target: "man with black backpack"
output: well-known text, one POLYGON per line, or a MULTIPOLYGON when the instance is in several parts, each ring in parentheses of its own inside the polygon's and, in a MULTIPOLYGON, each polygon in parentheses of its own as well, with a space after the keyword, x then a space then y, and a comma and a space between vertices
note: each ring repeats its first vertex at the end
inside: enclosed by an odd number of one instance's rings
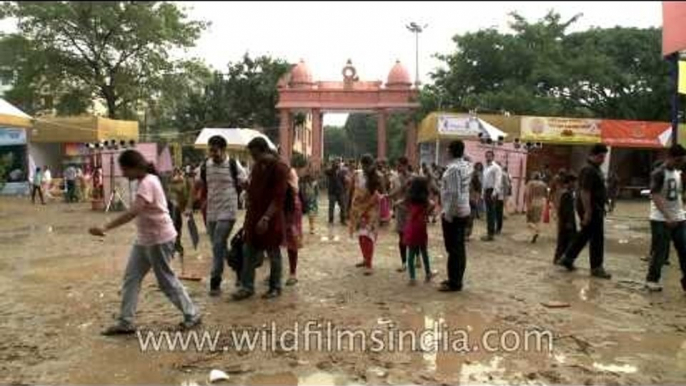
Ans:
POLYGON ((222 136, 214 136, 209 139, 209 158, 205 160, 201 166, 201 180, 206 191, 207 205, 206 225, 212 244, 213 259, 210 283, 210 296, 219 296, 221 292, 221 286, 224 264, 228 252, 227 247, 228 239, 235 223, 238 209, 238 198, 243 186, 247 180, 247 174, 239 162, 228 157, 226 153, 227 143, 222 136))

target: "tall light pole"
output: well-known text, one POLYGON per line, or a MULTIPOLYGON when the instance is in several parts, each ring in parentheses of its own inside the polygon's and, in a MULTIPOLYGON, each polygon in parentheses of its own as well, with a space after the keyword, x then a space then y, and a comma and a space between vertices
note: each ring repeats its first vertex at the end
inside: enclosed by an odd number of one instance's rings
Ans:
POLYGON ((418 89, 420 84, 419 75, 419 70, 418 63, 419 59, 418 48, 418 41, 419 33, 423 32, 428 26, 428 23, 421 26, 414 22, 409 23, 405 26, 409 31, 415 34, 416 46, 416 74, 415 85, 418 89))

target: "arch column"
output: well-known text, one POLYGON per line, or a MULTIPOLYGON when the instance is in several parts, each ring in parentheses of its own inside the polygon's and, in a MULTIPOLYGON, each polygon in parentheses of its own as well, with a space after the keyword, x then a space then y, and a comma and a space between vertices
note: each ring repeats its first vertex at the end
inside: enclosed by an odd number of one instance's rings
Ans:
POLYGON ((282 158, 290 163, 291 158, 292 154, 291 127, 291 123, 292 119, 290 110, 286 109, 282 109, 280 112, 279 141, 279 152, 282 158))
POLYGON ((312 113, 312 160, 311 164, 315 170, 319 170, 321 167, 321 163, 323 155, 323 143, 322 120, 322 112, 318 109, 313 109, 311 113, 312 113))
POLYGON ((386 159, 387 155, 387 111, 383 109, 379 109, 377 113, 377 159, 386 159))
POLYGON ((417 143, 416 145, 417 138, 416 129, 416 125, 413 119, 408 119, 407 123, 406 132, 406 145, 405 154, 408 159, 409 163, 414 166, 418 166, 417 149, 417 143))

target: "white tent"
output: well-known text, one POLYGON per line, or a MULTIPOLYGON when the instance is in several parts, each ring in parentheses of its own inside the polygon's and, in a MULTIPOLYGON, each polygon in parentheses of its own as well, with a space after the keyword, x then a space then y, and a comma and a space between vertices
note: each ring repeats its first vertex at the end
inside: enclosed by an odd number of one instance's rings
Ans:
POLYGON ((210 138, 216 135, 219 135, 225 138, 227 142, 227 149, 232 150, 245 150, 249 142, 258 137, 264 138, 271 149, 276 150, 276 147, 267 136, 256 130, 251 129, 231 128, 203 128, 196 140, 194 146, 197 148, 207 148, 207 145, 210 138))
POLYGON ((32 117, 28 115, 2 98, 0 98, 0 126, 10 127, 27 128, 32 128, 32 117))

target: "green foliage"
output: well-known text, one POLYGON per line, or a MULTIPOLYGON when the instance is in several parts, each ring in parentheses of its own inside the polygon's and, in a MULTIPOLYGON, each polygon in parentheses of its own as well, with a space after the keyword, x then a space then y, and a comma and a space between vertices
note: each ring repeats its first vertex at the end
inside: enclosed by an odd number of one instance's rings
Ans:
POLYGON ((227 76, 218 72, 211 75, 211 79, 202 91, 191 93, 184 105, 179 108, 177 116, 178 122, 178 127, 185 131, 196 131, 204 127, 251 127, 264 128, 264 133, 274 141, 278 138, 278 129, 280 122, 278 111, 275 107, 278 101, 277 82, 290 70, 291 65, 281 59, 276 59, 266 55, 252 58, 246 53, 241 61, 229 63, 227 76))
POLYGON ((437 56, 446 66, 431 74, 435 84, 425 87, 420 95, 421 115, 439 109, 466 111, 474 109, 484 112, 498 113, 507 111, 513 114, 548 115, 656 120, 667 120, 669 115, 668 64, 660 58, 661 34, 659 29, 616 28, 608 29, 594 29, 568 34, 567 29, 579 19, 579 15, 566 20, 552 10, 542 19, 532 23, 515 13, 511 14, 511 33, 501 33, 494 29, 486 29, 453 37, 457 49, 453 53, 437 56))
MULTIPOLYGON (((336 157, 357 158, 366 153, 376 156, 377 152, 377 117, 373 114, 350 114, 343 128, 329 127, 324 127, 324 148, 325 158, 336 157)), ((389 115, 387 121, 387 154, 390 161, 405 154, 405 148, 407 120, 412 118, 411 113, 395 113, 389 115)))
POLYGON ((302 153, 295 151, 294 150, 291 160, 291 166, 296 169, 298 169, 306 167, 308 163, 308 159, 302 153))
POLYGON ((9 173, 11 168, 14 163, 13 155, 11 152, 0 157, 0 191, 5 187, 7 174, 9 173))
POLYGON ((132 118, 140 102, 154 99, 166 83, 165 75, 174 71, 178 63, 170 58, 170 50, 191 47, 208 24, 200 21, 189 21, 183 10, 169 2, 84 2, 72 1, 50 2, 22 2, 5 3, 2 16, 17 18, 19 33, 4 37, 0 43, 0 67, 13 73, 18 80, 13 87, 18 90, 10 93, 13 98, 24 98, 19 105, 30 111, 39 108, 36 95, 57 93, 84 98, 78 102, 61 104, 66 111, 78 110, 86 104, 82 101, 98 97, 104 99, 110 118, 132 118), (5 51, 13 54, 5 56, 5 51))

